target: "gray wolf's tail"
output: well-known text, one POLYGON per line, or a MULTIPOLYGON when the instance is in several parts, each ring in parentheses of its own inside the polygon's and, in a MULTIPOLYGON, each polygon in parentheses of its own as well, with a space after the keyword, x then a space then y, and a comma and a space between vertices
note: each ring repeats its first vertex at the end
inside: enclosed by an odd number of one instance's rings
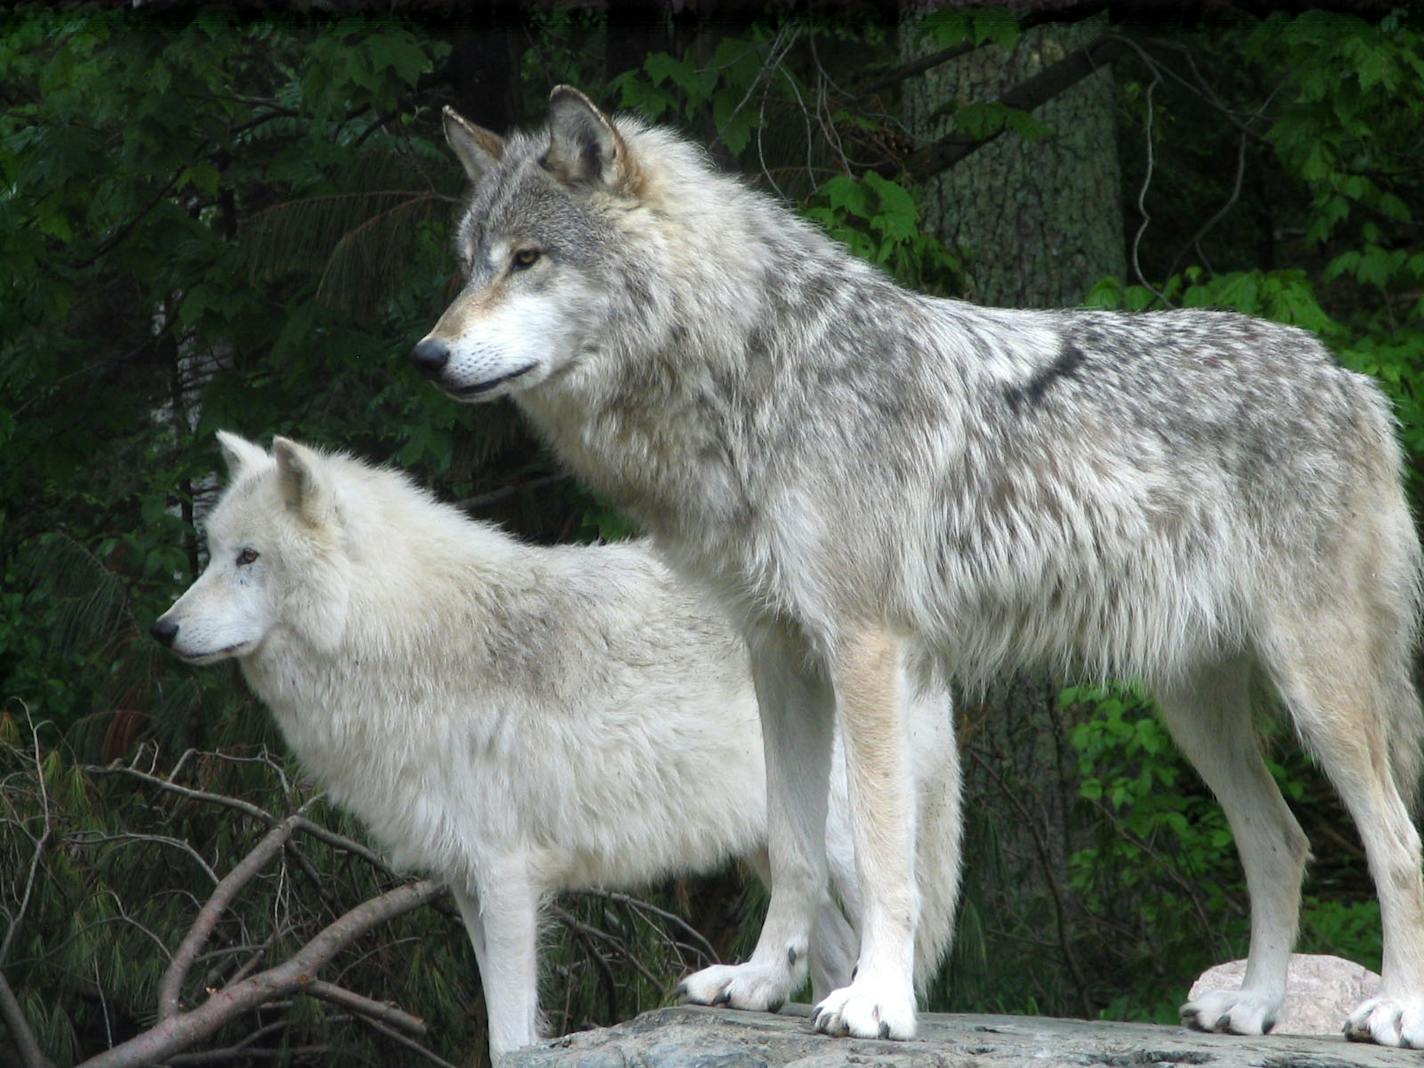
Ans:
POLYGON ((1414 678, 1414 657, 1419 638, 1421 571, 1421 549, 1412 519, 1406 511, 1407 530, 1400 530, 1400 565, 1406 572, 1408 584, 1407 613, 1387 640, 1389 644, 1381 693, 1391 773, 1397 789, 1405 802, 1411 817, 1418 815, 1421 778, 1424 774, 1424 716, 1414 678))
POLYGON ((1379 636, 1381 651, 1379 696, 1392 778, 1412 817, 1417 815, 1424 760, 1424 717, 1415 683, 1415 658, 1424 610, 1424 560, 1417 529, 1401 486, 1404 458, 1395 433, 1395 421, 1383 396, 1378 394, 1378 404, 1371 428, 1379 437, 1389 478, 1395 488, 1378 517, 1380 544, 1376 577, 1379 587, 1376 596, 1386 610, 1382 613, 1386 633, 1379 636))

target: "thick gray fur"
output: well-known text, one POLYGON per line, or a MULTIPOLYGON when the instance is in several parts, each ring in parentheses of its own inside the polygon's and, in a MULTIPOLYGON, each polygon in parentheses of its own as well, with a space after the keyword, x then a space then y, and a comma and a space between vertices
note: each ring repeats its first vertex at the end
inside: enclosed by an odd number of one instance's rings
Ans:
POLYGON ((1224 805, 1243 859, 1254 904, 1250 964, 1242 990, 1213 992, 1182 1008, 1191 1025, 1255 1034, 1267 1028, 1282 999, 1308 845, 1261 760, 1247 700, 1253 677, 1272 685, 1358 823, 1383 904, 1383 990, 1345 1022, 1351 1037, 1424 1047, 1424 899, 1418 834, 1411 820, 1424 728, 1410 670, 1420 611, 1420 547, 1400 483, 1401 458, 1387 401, 1372 380, 1341 367, 1310 333, 1238 315, 1197 309, 1148 314, 990 309, 909 292, 770 199, 713 170, 701 151, 667 130, 604 115, 573 90, 555 90, 549 128, 474 145, 446 124, 475 185, 457 237, 469 284, 426 339, 449 348, 436 382, 462 401, 511 395, 572 471, 646 525, 667 558, 731 609, 751 639, 767 748, 774 890, 762 939, 749 963, 689 977, 691 998, 761 1008, 795 980, 785 961, 809 928, 832 715, 843 728, 865 899, 859 975, 822 1004, 817 1026, 862 1035, 914 1033, 907 953, 915 906, 896 661, 928 655, 971 686, 1007 670, 1050 667, 1074 678, 1138 677, 1157 694, 1167 726, 1224 805), (536 248, 535 265, 514 270, 510 254, 536 248))

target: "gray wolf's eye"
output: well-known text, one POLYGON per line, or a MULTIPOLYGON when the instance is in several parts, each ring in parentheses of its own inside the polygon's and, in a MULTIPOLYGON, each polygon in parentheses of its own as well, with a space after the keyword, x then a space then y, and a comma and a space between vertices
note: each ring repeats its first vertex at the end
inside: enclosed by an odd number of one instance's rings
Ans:
POLYGON ((239 553, 236 559, 237 566, 244 566, 249 565, 258 559, 259 555, 258 552, 250 548, 244 548, 239 553))
POLYGON ((511 270, 516 271, 527 269, 539 260, 541 254, 538 249, 526 248, 515 251, 511 258, 511 270))

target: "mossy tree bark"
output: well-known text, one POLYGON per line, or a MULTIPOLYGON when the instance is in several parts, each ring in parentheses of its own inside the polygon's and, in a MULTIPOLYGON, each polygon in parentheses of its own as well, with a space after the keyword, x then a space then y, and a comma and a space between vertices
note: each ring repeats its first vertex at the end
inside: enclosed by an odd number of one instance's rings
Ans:
MULTIPOLYGON (((1044 307, 1076 305, 1103 275, 1126 273, 1111 68, 1106 66, 1035 110, 1032 116, 1046 128, 1044 136, 1032 141, 1010 131, 925 183, 923 198, 926 224, 965 255, 969 286, 968 298, 984 304, 1044 307)), ((1010 53, 994 45, 980 48, 906 83, 904 102, 909 132, 922 144, 950 132, 954 106, 996 101, 1005 91, 1094 41, 1105 28, 1098 18, 1074 23, 1045 23, 1025 32, 1010 53)), ((905 60, 915 59, 914 33, 905 33, 905 60)))
MULTIPOLYGON (((962 1011, 981 1004, 1034 1002, 1046 1014, 1091 1015, 1097 1006, 1074 945, 1087 918, 1069 888, 1068 857, 1081 845, 1073 828, 1079 775, 1057 704, 1057 683, 1041 676, 1006 680, 984 697, 959 701, 957 717, 965 768, 966 874, 956 950, 933 1004, 962 1011)), ((1032 140, 1010 129, 922 185, 923 223, 963 257, 966 274, 965 298, 981 304, 1021 307, 1078 306, 1095 283, 1106 275, 1123 276, 1126 268, 1112 73, 1106 65, 1032 111, 1044 133, 1032 140)), ((955 107, 996 101, 1007 91, 1096 40, 1106 28, 1098 17, 1074 23, 1045 23, 1023 32, 1011 50, 987 44, 905 83, 903 101, 909 133, 920 146, 951 133, 955 107)), ((924 0, 907 0, 901 29, 903 62, 941 46, 918 42, 912 27, 924 0)))

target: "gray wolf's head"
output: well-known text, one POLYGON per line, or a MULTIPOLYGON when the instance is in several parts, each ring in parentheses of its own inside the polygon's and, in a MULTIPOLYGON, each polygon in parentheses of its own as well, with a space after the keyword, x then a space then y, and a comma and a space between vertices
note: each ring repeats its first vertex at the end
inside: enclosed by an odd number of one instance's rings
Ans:
POLYGON ((206 523, 209 564, 201 576, 151 627, 151 634, 187 662, 202 664, 253 655, 278 628, 285 628, 314 648, 333 648, 344 628, 347 600, 345 536, 330 457, 281 437, 274 441, 272 454, 234 434, 219 432, 218 437, 231 480, 206 523))
POLYGON ((637 285, 636 267, 617 238, 619 215, 638 210, 641 176, 624 135, 639 129, 629 120, 612 120, 575 89, 561 86, 553 91, 547 129, 531 134, 513 134, 507 139, 471 124, 447 107, 443 115, 446 138, 474 186, 458 229, 455 245, 467 278, 463 290, 412 353, 414 363, 444 391, 462 402, 480 402, 523 390, 567 372, 598 353, 603 326, 627 304, 625 291, 637 285))

